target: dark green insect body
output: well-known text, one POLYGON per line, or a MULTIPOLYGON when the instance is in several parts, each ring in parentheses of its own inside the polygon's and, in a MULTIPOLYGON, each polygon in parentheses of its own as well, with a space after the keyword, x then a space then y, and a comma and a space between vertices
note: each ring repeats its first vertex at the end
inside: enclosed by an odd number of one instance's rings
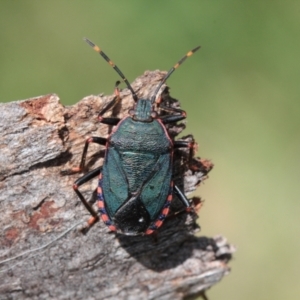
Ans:
MULTIPOLYGON (((134 108, 129 112, 129 116, 122 119, 116 118, 103 118, 104 114, 121 100, 119 91, 116 84, 115 93, 116 97, 99 112, 99 121, 104 124, 115 125, 114 129, 108 138, 96 137, 87 138, 80 165, 76 170, 82 170, 84 167, 88 144, 92 142, 105 145, 106 151, 103 166, 89 172, 77 180, 73 187, 78 196, 85 206, 93 216, 89 222, 90 225, 98 219, 98 214, 86 200, 78 189, 78 187, 95 176, 99 175, 99 182, 97 191, 99 212, 104 223, 113 231, 119 231, 128 235, 151 234, 161 226, 168 214, 174 192, 186 207, 190 209, 190 204, 187 198, 177 186, 173 184, 172 177, 173 152, 175 148, 184 147, 192 147, 191 143, 184 141, 173 141, 169 136, 165 124, 173 123, 184 119, 186 115, 182 109, 165 108, 174 114, 160 116, 154 109, 154 103, 160 104, 160 98, 156 101, 156 95, 165 81, 184 60, 195 52, 199 47, 187 53, 165 76, 160 83, 151 99, 139 99, 123 74, 102 51, 101 49, 88 40, 86 40, 96 51, 100 53, 119 74, 130 90, 136 103, 134 108)), ((161 104, 160 108, 164 109, 161 104)))
POLYGON ((168 197, 170 201, 173 193, 171 184, 172 174, 172 164, 173 144, 162 123, 159 119, 152 119, 150 114, 151 110, 151 102, 148 100, 138 100, 135 114, 120 121, 114 131, 108 139, 107 149, 103 169, 102 183, 101 184, 103 195, 98 195, 99 199, 104 198, 107 214, 120 230, 129 234, 135 234, 146 232, 151 223, 156 220, 160 214, 160 219, 165 218, 166 212, 162 215, 162 209, 168 197), (150 104, 149 108, 144 104, 150 104))

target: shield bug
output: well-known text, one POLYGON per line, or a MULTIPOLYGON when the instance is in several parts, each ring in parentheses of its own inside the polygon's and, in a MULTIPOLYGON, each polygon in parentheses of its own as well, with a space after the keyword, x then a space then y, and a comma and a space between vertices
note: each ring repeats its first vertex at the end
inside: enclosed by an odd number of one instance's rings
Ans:
POLYGON ((172 177, 173 155, 174 149, 183 147, 187 148, 193 146, 187 141, 171 139, 165 125, 186 119, 186 113, 182 109, 159 106, 163 110, 171 112, 171 114, 159 115, 154 106, 160 103, 162 97, 156 97, 161 87, 175 70, 190 56, 201 47, 197 47, 190 51, 170 69, 158 85, 150 99, 139 99, 127 79, 121 71, 108 57, 101 49, 89 40, 84 40, 108 62, 124 81, 131 93, 135 103, 134 107, 129 111, 129 115, 122 119, 114 117, 102 117, 105 113, 113 108, 121 99, 118 87, 119 81, 115 87, 115 97, 100 111, 98 118, 101 123, 115 126, 112 132, 107 138, 99 137, 91 137, 86 140, 79 168, 73 168, 72 171, 81 171, 84 167, 89 143, 96 143, 106 147, 103 165, 87 173, 75 181, 73 186, 74 190, 86 208, 92 215, 88 225, 91 225, 98 220, 98 214, 78 189, 81 185, 99 175, 99 181, 97 190, 98 208, 103 221, 111 231, 117 231, 128 235, 151 234, 161 226, 168 214, 174 192, 187 209, 191 208, 190 203, 182 191, 173 182, 172 177))

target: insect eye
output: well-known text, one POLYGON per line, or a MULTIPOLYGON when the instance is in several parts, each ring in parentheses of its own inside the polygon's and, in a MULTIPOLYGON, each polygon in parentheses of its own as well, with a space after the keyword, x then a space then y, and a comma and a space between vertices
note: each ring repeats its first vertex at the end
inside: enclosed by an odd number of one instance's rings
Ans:
POLYGON ((151 116, 153 119, 157 118, 157 112, 153 111, 151 112, 151 116))

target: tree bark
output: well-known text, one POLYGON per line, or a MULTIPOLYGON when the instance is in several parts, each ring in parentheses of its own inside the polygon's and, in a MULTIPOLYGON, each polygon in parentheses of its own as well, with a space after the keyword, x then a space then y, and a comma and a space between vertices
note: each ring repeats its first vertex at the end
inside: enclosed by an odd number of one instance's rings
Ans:
MULTIPOLYGON (((30 99, 0 105, 1 114, 0 123, 0 209, 1 213, 0 260, 0 299, 182 299, 188 296, 203 295, 205 291, 221 280, 229 271, 228 263, 235 249, 222 237, 213 238, 196 236, 195 232, 199 229, 196 212, 190 213, 176 213, 182 210, 181 202, 174 199, 170 216, 154 236, 126 236, 109 232, 108 228, 100 221, 84 233, 80 229, 90 216, 73 191, 72 184, 81 174, 63 176, 61 172, 79 164, 85 140, 89 136, 99 136, 106 137, 111 131, 111 127, 98 123, 97 115, 101 107, 114 97, 99 95, 86 97, 73 106, 65 107, 60 103, 57 95, 51 94, 30 99)), ((213 166, 210 161, 191 156, 186 150, 176 150, 174 158, 174 180, 187 193, 192 192, 204 179, 213 166)), ((147 71, 132 84, 139 97, 149 98, 165 72, 155 71, 147 71)), ((103 146, 90 144, 86 168, 90 170, 102 164, 104 153, 103 146)), ((133 104, 129 89, 124 89, 121 93, 122 103, 107 114, 123 117, 133 104)), ((90 202, 94 203, 97 178, 79 188, 90 202)), ((178 107, 178 101, 170 96, 168 89, 164 86, 162 96, 165 106, 178 107)), ((172 139, 181 132, 185 126, 183 122, 177 125, 167 126, 172 139)), ((201 207, 201 200, 192 198, 196 211, 201 207)), ((190 141, 194 138, 190 135, 183 138, 190 141)))

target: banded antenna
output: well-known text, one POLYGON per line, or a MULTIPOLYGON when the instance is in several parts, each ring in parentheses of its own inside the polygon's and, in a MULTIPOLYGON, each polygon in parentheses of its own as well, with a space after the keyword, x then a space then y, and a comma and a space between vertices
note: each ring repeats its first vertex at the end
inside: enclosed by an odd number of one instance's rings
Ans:
POLYGON ((159 91, 161 87, 175 70, 189 57, 193 55, 201 46, 199 46, 190 51, 174 65, 168 72, 164 77, 156 89, 152 97, 151 98, 151 104, 154 104, 156 96, 159 91))
POLYGON ((126 84, 128 88, 131 92, 134 100, 136 103, 138 100, 138 98, 135 92, 126 78, 119 68, 115 65, 103 51, 96 45, 86 38, 83 39, 97 52, 105 59, 112 68, 116 71, 126 84))

